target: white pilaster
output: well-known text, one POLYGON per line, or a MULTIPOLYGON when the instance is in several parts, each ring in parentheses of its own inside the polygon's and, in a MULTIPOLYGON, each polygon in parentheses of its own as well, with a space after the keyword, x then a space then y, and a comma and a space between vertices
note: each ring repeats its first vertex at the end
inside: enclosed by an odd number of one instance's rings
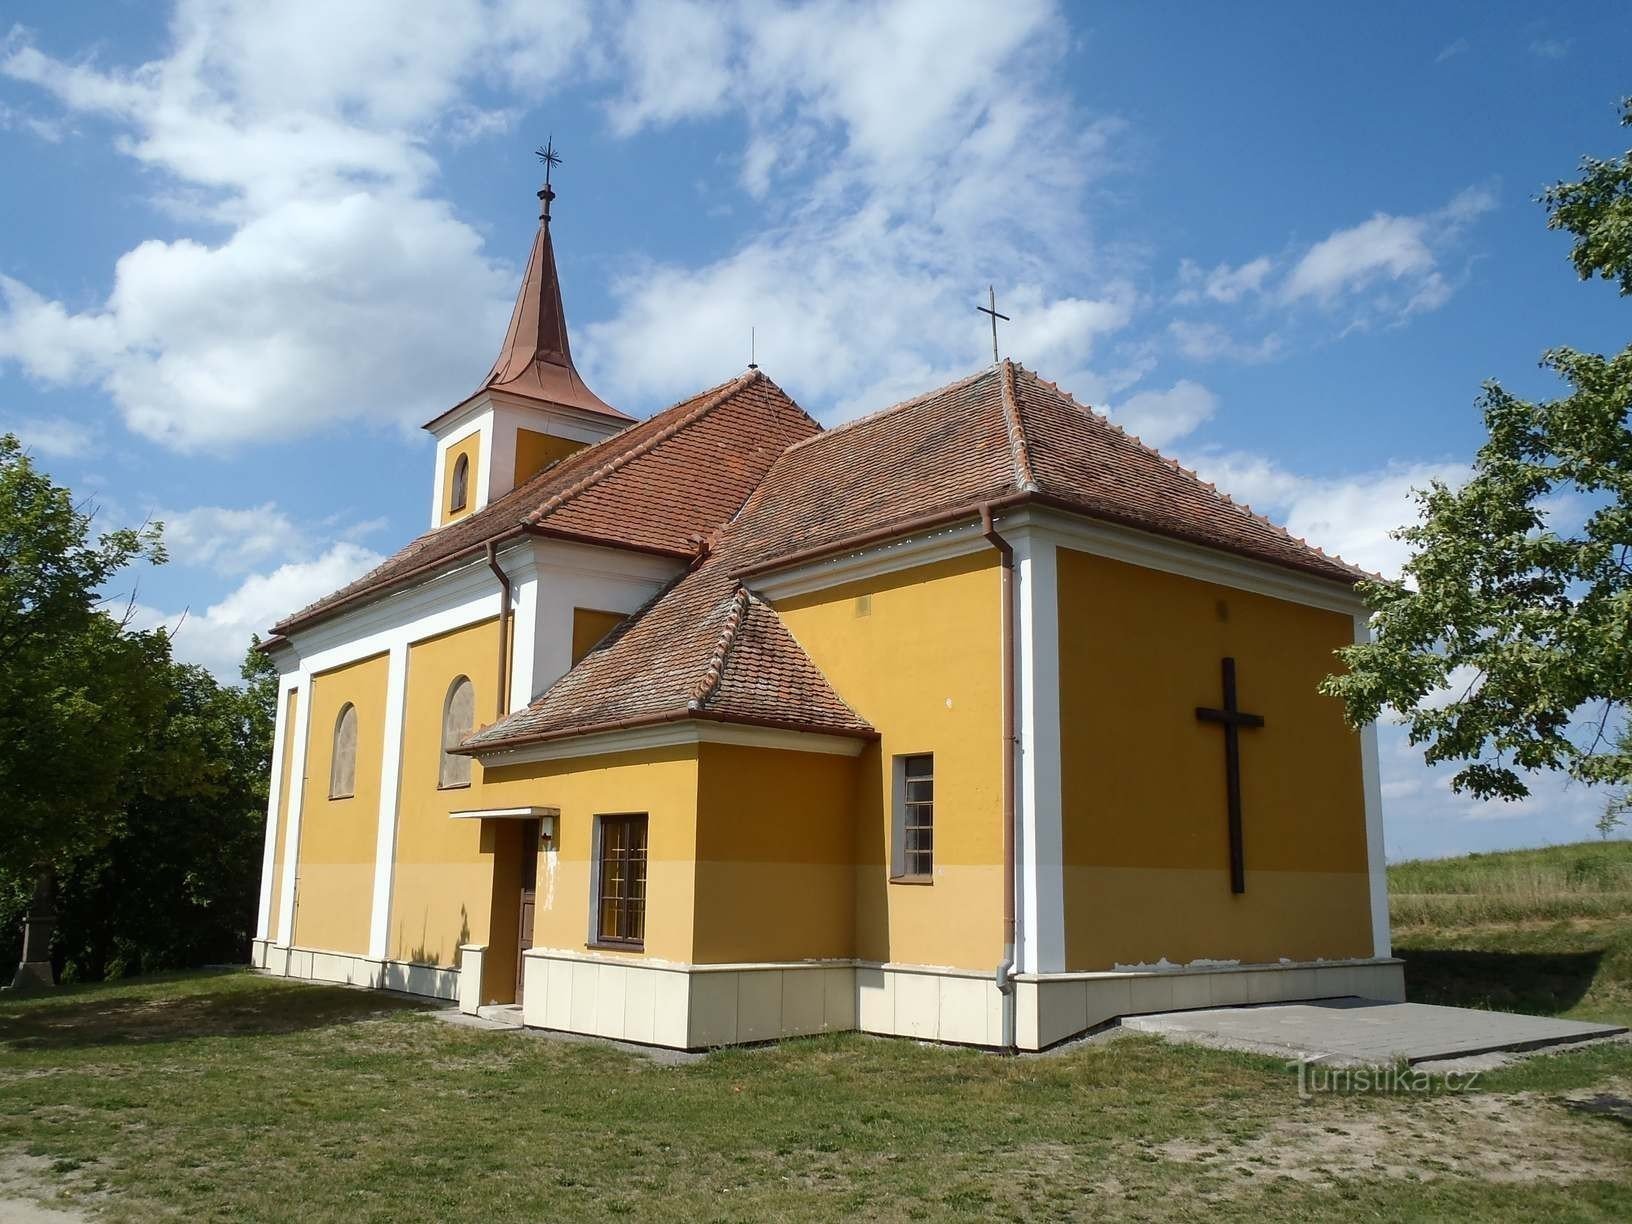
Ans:
POLYGON ((537 626, 538 582, 536 578, 513 584, 511 666, 509 682, 508 711, 513 712, 528 706, 534 695, 534 657, 538 634, 537 626))
POLYGON ((1047 534, 1023 526, 1005 534, 1014 545, 1018 592, 1016 613, 1019 654, 1017 673, 1017 733, 1019 741, 1017 880, 1019 968, 1024 973, 1062 972, 1065 968, 1058 605, 1056 545, 1047 534))
POLYGON ((374 879, 368 956, 373 959, 385 958, 390 915, 390 905, 394 876, 395 848, 400 786, 407 683, 408 645, 404 640, 393 644, 389 654, 374 879))
POLYGON ((293 927, 296 891, 299 869, 298 853, 300 842, 301 813, 305 786, 305 765, 310 719, 311 676, 304 668, 294 677, 297 707, 294 734, 294 750, 290 772, 290 782, 283 854, 283 869, 279 900, 278 946, 291 946, 293 942, 293 927))
POLYGON ((478 445, 479 461, 477 465, 476 481, 471 504, 472 513, 486 507, 490 501, 489 491, 493 484, 492 466, 494 461, 494 430, 492 414, 489 414, 482 428, 478 445))
MULTIPOLYGON (((1373 937, 1373 955, 1380 958, 1392 956, 1381 793, 1378 737, 1375 722, 1360 729, 1371 916, 1373 937)), ((1369 613, 1354 616, 1354 635, 1357 645, 1371 641, 1369 613)))
POLYGON ((273 879, 277 858, 277 818, 281 796, 283 760, 287 736, 288 694, 294 689, 298 674, 281 678, 278 690, 270 768, 269 791, 263 851, 263 865, 257 913, 256 939, 267 939, 273 902, 273 879))

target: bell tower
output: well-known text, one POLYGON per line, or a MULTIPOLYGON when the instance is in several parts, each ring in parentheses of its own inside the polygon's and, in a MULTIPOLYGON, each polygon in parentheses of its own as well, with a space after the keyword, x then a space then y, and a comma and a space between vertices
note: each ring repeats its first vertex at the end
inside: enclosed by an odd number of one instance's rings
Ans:
POLYGON ((539 225, 505 337, 496 361, 475 393, 424 426, 437 440, 431 525, 438 528, 482 509, 564 455, 627 427, 634 419, 607 404, 586 386, 573 365, 551 236, 551 208, 555 195, 550 183, 550 170, 562 160, 551 145, 537 151, 546 168, 546 182, 537 194, 540 204, 539 225))

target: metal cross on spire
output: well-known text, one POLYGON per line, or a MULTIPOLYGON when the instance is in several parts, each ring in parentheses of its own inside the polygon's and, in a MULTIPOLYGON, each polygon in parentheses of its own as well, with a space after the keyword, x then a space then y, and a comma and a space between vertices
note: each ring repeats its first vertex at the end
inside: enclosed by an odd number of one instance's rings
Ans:
POLYGON ((995 301, 995 288, 989 284, 989 305, 985 307, 977 307, 977 311, 988 314, 991 318, 992 341, 994 365, 1000 360, 999 355, 997 327, 998 320, 1011 321, 1010 317, 997 311, 995 301))
POLYGON ((551 184, 551 170, 562 163, 563 159, 553 148, 553 133, 545 145, 535 150, 535 156, 546 166, 546 179, 543 188, 537 193, 541 203, 541 219, 548 220, 550 216, 550 205, 555 197, 551 184))

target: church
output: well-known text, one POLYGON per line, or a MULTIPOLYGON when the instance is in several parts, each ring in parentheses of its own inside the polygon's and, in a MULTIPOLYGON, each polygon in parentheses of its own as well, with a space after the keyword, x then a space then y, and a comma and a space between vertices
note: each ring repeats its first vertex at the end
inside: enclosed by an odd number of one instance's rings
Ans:
POLYGON ((282 620, 263 644, 281 674, 254 962, 263 972, 454 999, 463 1010, 518 1004, 525 1025, 690 1050, 847 1029, 999 1049, 1039 1050, 1130 1013, 1323 997, 1403 998, 1402 964, 1391 956, 1375 731, 1352 729, 1317 685, 1368 627, 1354 568, 1297 539, 1136 440, 1041 375, 1007 359, 878 412, 826 429, 756 366, 639 421, 597 397, 575 370, 554 258, 548 180, 537 233, 499 356, 477 390, 425 425, 435 442, 427 531, 357 581, 282 620))

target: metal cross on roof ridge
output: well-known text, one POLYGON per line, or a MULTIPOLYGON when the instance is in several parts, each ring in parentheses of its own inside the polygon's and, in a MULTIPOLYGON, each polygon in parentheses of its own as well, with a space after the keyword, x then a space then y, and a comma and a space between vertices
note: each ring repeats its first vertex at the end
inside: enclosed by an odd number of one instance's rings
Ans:
POLYGON ((992 341, 994 365, 1000 360, 999 355, 997 327, 998 320, 1011 321, 1010 317, 997 311, 995 301, 995 288, 989 284, 989 305, 985 307, 977 307, 977 311, 988 314, 991 318, 992 341))

